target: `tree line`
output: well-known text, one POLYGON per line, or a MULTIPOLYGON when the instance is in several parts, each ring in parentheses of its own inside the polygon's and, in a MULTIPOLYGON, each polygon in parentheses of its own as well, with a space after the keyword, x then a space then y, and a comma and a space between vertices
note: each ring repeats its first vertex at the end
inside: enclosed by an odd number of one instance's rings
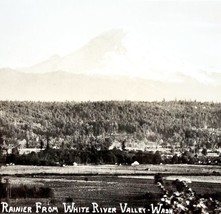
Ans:
POLYGON ((28 154, 24 154, 20 155, 16 152, 7 155, 2 159, 5 164, 9 164, 12 163, 18 165, 32 165, 51 166, 55 166, 74 165, 74 163, 81 164, 111 164, 126 165, 130 165, 136 161, 140 164, 197 164, 212 164, 221 165, 221 156, 217 157, 211 158, 204 156, 198 156, 188 151, 183 152, 180 156, 176 154, 172 156, 165 156, 162 152, 156 151, 157 152, 149 151, 126 151, 118 149, 108 150, 99 150, 99 151, 94 148, 85 148, 82 150, 60 149, 53 149, 49 148, 41 151, 37 153, 36 152, 32 152, 28 154))
POLYGON ((98 149, 103 150, 109 147, 115 139, 121 142, 130 140, 140 142, 144 140, 156 142, 163 142, 172 146, 178 143, 183 148, 189 148, 195 145, 195 149, 206 148, 221 147, 221 138, 220 134, 221 120, 221 103, 209 103, 189 101, 151 102, 131 102, 127 101, 121 102, 114 101, 102 102, 84 102, 80 103, 70 102, 24 102, 0 101, 0 145, 2 148, 3 140, 6 145, 15 144, 20 140, 26 139, 27 147, 37 147, 56 146, 71 149, 69 148, 81 149, 91 144, 98 149), (213 133, 207 128, 211 128, 216 131, 213 133))

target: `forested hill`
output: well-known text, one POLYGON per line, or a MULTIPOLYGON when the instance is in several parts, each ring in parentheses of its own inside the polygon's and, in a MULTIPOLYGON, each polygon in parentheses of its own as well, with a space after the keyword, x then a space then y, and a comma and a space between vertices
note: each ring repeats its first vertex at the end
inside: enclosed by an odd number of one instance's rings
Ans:
POLYGON ((62 143, 70 147, 83 146, 93 142, 105 146, 115 140, 121 141, 131 139, 138 142, 143 140, 155 142, 160 140, 164 142, 174 143, 178 141, 186 143, 192 140, 199 142, 202 146, 214 141, 220 145, 220 138, 219 134, 215 134, 215 138, 209 134, 210 127, 217 131, 221 126, 221 103, 206 103, 181 101, 161 102, 128 102, 130 101, 120 102, 111 101, 105 102, 85 102, 81 103, 67 102, 60 103, 56 102, 22 102, 0 101, 0 128, 1 134, 5 140, 6 144, 16 144, 17 141, 26 139, 30 147, 39 147, 39 141, 47 142, 52 141, 54 145, 62 143))

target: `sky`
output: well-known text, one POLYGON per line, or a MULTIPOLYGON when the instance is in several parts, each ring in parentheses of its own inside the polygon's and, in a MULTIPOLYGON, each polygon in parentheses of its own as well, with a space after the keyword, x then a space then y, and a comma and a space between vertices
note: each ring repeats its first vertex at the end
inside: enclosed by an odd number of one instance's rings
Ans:
POLYGON ((104 32, 114 29, 121 29, 126 32, 125 46, 128 50, 127 56, 135 62, 138 69, 130 72, 139 72, 140 75, 144 75, 147 69, 168 73, 175 71, 179 72, 190 73, 203 80, 203 76, 198 74, 203 71, 221 73, 221 1, 201 1, 197 0, 193 1, 181 0, 168 1, 164 0, 159 1, 153 0, 71 0, 0 0, 0 67, 8 67, 13 68, 30 66, 40 62, 56 54, 64 56, 80 48, 94 37, 104 32))

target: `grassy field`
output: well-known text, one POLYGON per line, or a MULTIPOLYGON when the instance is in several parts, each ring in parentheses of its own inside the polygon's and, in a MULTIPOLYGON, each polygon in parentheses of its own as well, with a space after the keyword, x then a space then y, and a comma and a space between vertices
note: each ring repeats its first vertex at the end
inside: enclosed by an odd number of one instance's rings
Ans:
MULTIPOLYGON (((123 177, 115 176, 47 176, 25 177, 8 176, 9 179, 12 186, 22 184, 40 186, 47 186, 53 189, 54 193, 54 199, 14 199, 10 200, 10 204, 21 204, 30 205, 37 201, 39 201, 45 204, 49 203, 49 202, 59 206, 64 202, 71 199, 79 206, 90 206, 92 202, 95 202, 102 206, 119 206, 119 203, 127 203, 131 206, 136 207, 144 207, 153 202, 159 201, 160 199, 161 190, 154 183, 154 179, 141 177, 136 178, 128 176, 123 177), (147 197, 149 193, 152 195, 152 198, 147 197)), ((221 183, 211 183, 200 181, 202 182, 193 182, 187 185, 199 194, 221 192, 221 183)), ((165 182, 168 189, 174 190, 169 180, 165 182)))
POLYGON ((119 207, 119 203, 127 203, 133 207, 144 207, 148 204, 158 201, 160 198, 160 190, 155 184, 154 186, 153 180, 139 179, 139 181, 133 178, 123 178, 116 176, 48 176, 24 177, 20 177, 8 176, 11 186, 20 184, 40 186, 48 186, 54 190, 54 199, 10 199, 10 206, 17 205, 22 205, 29 206, 33 205, 37 201, 39 201, 46 205, 46 204, 51 203, 57 206, 61 206, 63 202, 71 199, 75 202, 77 206, 91 206, 91 202, 97 202, 100 206, 109 207, 119 207), (151 199, 148 199, 145 194, 150 192, 155 196, 151 199))
POLYGON ((203 195, 208 193, 211 194, 217 193, 221 196, 221 176, 218 174, 221 173, 221 166, 215 166, 181 165, 140 165, 136 167, 128 166, 102 165, 98 166, 84 166, 50 167, 28 166, 2 166, 0 173, 4 178, 8 178, 11 186, 16 186, 23 185, 39 187, 41 186, 53 188, 54 198, 41 198, 37 199, 29 198, 10 199, 10 205, 14 206, 18 205, 23 206, 32 205, 37 201, 41 202, 46 205, 50 204, 61 207, 63 202, 71 201, 75 202, 77 206, 91 206, 91 202, 97 202, 100 206, 119 207, 119 203, 127 203, 132 207, 145 207, 155 202, 159 202, 162 193, 159 187, 154 184, 154 174, 161 172, 163 174, 165 181, 165 185, 168 190, 175 191, 174 187, 171 185, 174 180, 178 179, 191 181, 187 184, 198 194, 203 195))
POLYGON ((161 173, 171 175, 180 175, 184 174, 191 175, 221 175, 221 166, 203 165, 191 165, 181 164, 173 165, 169 164, 165 165, 153 165, 148 165, 129 166, 107 165, 89 165, 69 166, 61 167, 39 166, 2 166, 0 171, 0 175, 17 175, 32 174, 30 175, 37 174, 50 174, 65 175, 76 174, 85 175, 89 174, 100 175, 104 174, 105 175, 153 175, 157 173, 161 173))

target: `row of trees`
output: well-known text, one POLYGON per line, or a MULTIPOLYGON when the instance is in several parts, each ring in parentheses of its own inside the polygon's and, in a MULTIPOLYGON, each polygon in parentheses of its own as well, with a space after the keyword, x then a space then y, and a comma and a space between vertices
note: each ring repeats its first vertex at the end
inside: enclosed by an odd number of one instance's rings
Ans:
POLYGON ((5 163, 14 163, 20 165, 47 165, 51 166, 62 165, 73 165, 73 163, 84 164, 114 164, 131 165, 134 161, 138 161, 141 164, 177 164, 181 163, 194 164, 200 163, 199 162, 207 164, 221 164, 221 156, 216 158, 210 159, 205 156, 203 157, 198 157, 192 153, 186 151, 179 156, 176 155, 172 156, 166 156, 158 151, 155 152, 131 151, 130 152, 117 149, 109 150, 101 150, 99 151, 94 148, 87 148, 82 150, 58 149, 49 149, 43 150, 38 153, 33 152, 29 154, 20 155, 17 153, 10 154, 5 157, 5 163))

